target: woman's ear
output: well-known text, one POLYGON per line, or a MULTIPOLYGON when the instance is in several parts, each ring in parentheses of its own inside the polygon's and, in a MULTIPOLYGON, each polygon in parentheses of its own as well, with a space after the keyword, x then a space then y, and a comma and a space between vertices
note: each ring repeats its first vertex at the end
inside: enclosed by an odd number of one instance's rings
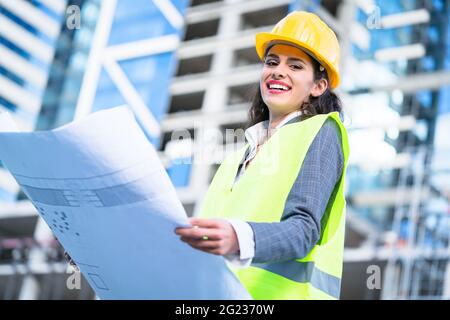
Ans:
POLYGON ((318 97, 324 93, 328 87, 328 83, 326 79, 323 78, 316 82, 315 82, 311 91, 311 95, 314 97, 318 97))

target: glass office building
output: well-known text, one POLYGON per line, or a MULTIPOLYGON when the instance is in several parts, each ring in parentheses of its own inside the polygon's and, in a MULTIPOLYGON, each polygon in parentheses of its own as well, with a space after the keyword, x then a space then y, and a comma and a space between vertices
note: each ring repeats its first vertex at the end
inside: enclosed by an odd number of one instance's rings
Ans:
MULTIPOLYGON (((5 111, 10 112, 21 130, 30 130, 34 129, 40 111, 48 77, 52 63, 60 32, 66 6, 66 0, 48 1, 29 1, 20 0, 16 1, 0 1, 0 112, 5 111)), ((18 186, 8 172, 0 166, 0 202, 14 202, 18 191, 18 186)))
MULTIPOLYGON (((366 243, 358 252, 372 250, 373 256, 367 263, 372 264, 375 259, 383 269, 382 298, 411 299, 448 297, 448 256, 441 251, 448 247, 449 218, 448 177, 449 162, 445 160, 449 151, 443 142, 448 134, 448 87, 442 85, 448 82, 449 5, 448 1, 377 1, 378 7, 360 7, 355 14, 357 23, 366 24, 370 41, 364 47, 353 45, 349 76, 344 91, 350 96, 346 105, 351 119, 352 160, 348 171, 349 179, 348 199, 351 205, 348 215, 369 223, 372 237, 363 239, 366 243)), ((362 255, 354 254, 355 260, 360 260, 362 255)), ((373 298, 377 293, 371 292, 373 298)))

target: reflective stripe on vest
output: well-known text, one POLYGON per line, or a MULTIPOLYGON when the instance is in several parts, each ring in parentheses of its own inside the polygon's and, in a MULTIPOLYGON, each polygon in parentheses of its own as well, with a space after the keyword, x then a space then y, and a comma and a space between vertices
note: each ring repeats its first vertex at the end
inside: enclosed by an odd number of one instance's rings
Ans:
POLYGON ((235 179, 240 163, 248 145, 227 157, 217 171, 210 186, 200 211, 199 217, 229 218, 255 222, 280 222, 287 197, 297 177, 304 159, 313 140, 327 119, 334 119, 340 130, 344 160, 343 173, 334 190, 327 205, 321 227, 321 238, 306 257, 283 262, 254 265, 244 269, 233 270, 253 297, 259 299, 335 299, 339 298, 343 259, 345 219, 345 207, 344 186, 346 167, 349 151, 347 133, 336 111, 325 115, 317 115, 295 123, 287 124, 278 129, 260 148, 251 165, 245 171, 236 183, 235 179))
POLYGON ((276 263, 258 264, 252 264, 253 267, 261 268, 289 279, 301 283, 310 283, 315 287, 320 290, 337 299, 339 299, 341 283, 341 279, 320 270, 316 267, 314 262, 301 262, 293 260, 285 261, 276 263))

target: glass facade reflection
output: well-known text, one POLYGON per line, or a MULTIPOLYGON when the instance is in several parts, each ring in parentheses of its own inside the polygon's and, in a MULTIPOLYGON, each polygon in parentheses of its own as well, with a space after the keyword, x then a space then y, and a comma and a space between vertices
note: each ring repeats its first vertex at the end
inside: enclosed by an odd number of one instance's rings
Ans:
MULTIPOLYGON (((0 112, 10 112, 21 130, 34 130, 40 112, 48 77, 51 72, 52 61, 58 42, 61 25, 64 19, 65 0, 59 0, 48 3, 37 1, 14 1, 1 1, 0 6, 0 112)), ((2 168, 0 163, 0 202, 15 202, 18 190, 18 186, 6 170, 2 168)))

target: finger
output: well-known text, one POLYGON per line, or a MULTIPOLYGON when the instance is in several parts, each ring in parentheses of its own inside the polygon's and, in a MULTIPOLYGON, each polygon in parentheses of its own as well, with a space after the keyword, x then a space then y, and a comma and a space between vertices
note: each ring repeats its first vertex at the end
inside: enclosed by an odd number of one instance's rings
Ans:
POLYGON ((190 239, 182 238, 182 242, 183 241, 194 247, 198 249, 215 249, 221 247, 223 244, 224 243, 220 240, 194 240, 190 239))
POLYGON ((216 248, 212 249, 208 248, 200 248, 190 245, 193 248, 197 250, 211 254, 218 255, 223 255, 226 253, 224 253, 222 248, 216 248))
POLYGON ((223 247, 223 241, 208 241, 194 240, 183 238, 180 239, 185 242, 191 247, 194 249, 202 251, 211 254, 217 255, 221 255, 225 254, 223 247))
POLYGON ((198 250, 207 253, 217 255, 221 255, 222 253, 222 249, 220 248, 212 248, 196 246, 188 243, 189 246, 196 250, 198 250))
POLYGON ((195 247, 189 244, 193 249, 201 251, 207 253, 212 254, 212 251, 214 250, 218 250, 216 249, 212 249, 200 248, 195 247))
POLYGON ((182 237, 189 239, 198 240, 203 239, 207 236, 208 240, 218 240, 222 239, 222 237, 220 231, 216 229, 196 228, 188 228, 190 229, 185 229, 177 230, 177 234, 182 237))
POLYGON ((198 227, 196 226, 191 225, 185 225, 187 226, 182 226, 176 227, 174 230, 176 234, 179 230, 190 229, 194 227, 198 227))
POLYGON ((200 218, 192 217, 194 218, 189 218, 189 222, 193 225, 206 228, 219 228, 221 225, 221 220, 219 219, 210 219, 200 218))
POLYGON ((193 229, 197 229, 200 227, 196 226, 191 226, 187 227, 177 227, 175 230, 175 234, 180 235, 184 235, 186 233, 191 233, 193 229))
POLYGON ((213 249, 206 252, 216 255, 223 255, 225 254, 221 248, 216 248, 218 249, 213 249))

